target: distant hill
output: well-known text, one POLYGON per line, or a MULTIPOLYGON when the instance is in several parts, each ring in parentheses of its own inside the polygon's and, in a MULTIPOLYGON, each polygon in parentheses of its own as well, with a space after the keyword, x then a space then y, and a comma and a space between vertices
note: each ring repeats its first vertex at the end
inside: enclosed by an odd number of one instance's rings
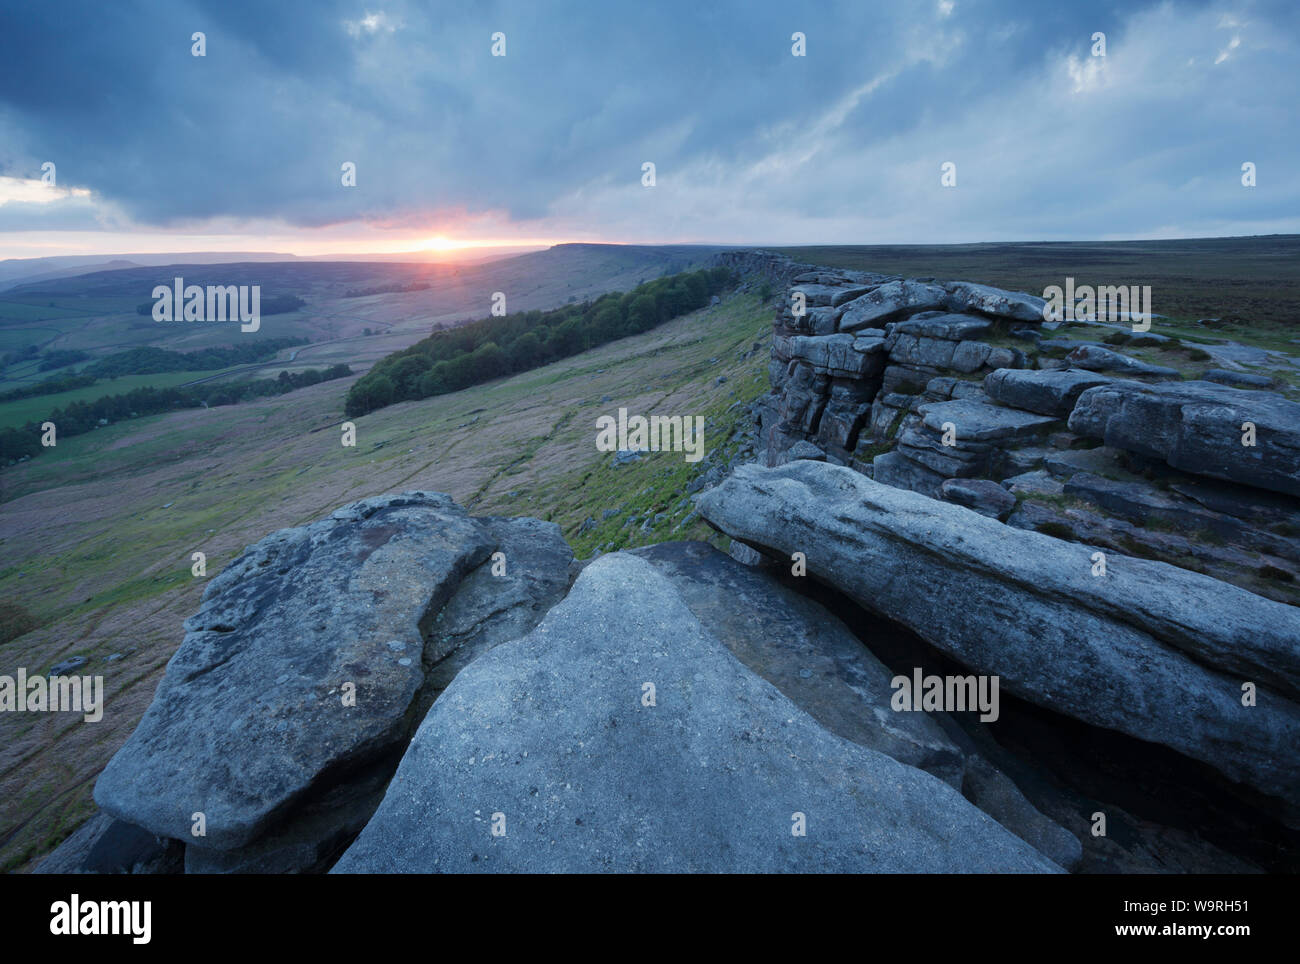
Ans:
POLYGON ((202 264, 180 261, 106 270, 82 270, 72 278, 30 280, 9 289, 5 298, 29 300, 45 297, 134 295, 142 292, 146 299, 155 284, 168 284, 179 274, 192 284, 261 284, 263 288, 298 289, 289 293, 339 297, 358 287, 445 281, 453 279, 489 281, 494 274, 512 282, 531 274, 558 272, 595 281, 602 277, 642 271, 646 280, 694 267, 721 247, 688 245, 660 246, 587 244, 574 243, 480 263, 462 264, 396 261, 321 261, 302 259, 232 261, 226 258, 202 264))
MULTIPOLYGON (((288 260, 153 264, 88 271, 75 276, 30 281, 0 292, 0 352, 78 350, 96 355, 128 348, 151 346, 191 351, 259 338, 303 338, 313 343, 311 361, 364 365, 426 337, 435 327, 453 327, 488 315, 496 291, 506 295, 508 312, 550 309, 631 288, 664 275, 700 267, 721 248, 692 245, 667 246, 568 244, 484 262, 458 263, 288 260), (260 285, 263 306, 275 297, 300 298, 306 303, 298 310, 266 318, 258 332, 246 334, 229 325, 160 324, 137 311, 157 285, 171 285, 176 276, 196 285, 260 285)), ((6 371, 1 382, 30 377, 32 371, 6 371)))
POLYGON ((0 292, 21 284, 27 284, 99 271, 151 265, 204 263, 209 264, 237 261, 274 261, 297 260, 293 255, 271 252, 193 252, 189 253, 139 254, 124 254, 113 257, 102 255, 57 256, 23 259, 9 259, 0 261, 0 292))

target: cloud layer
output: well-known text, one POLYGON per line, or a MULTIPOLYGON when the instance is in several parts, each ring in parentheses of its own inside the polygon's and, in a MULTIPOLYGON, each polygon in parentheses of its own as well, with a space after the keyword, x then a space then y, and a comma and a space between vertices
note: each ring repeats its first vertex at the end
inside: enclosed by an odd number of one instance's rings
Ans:
POLYGON ((509 0, 462 9, 405 2, 179 2, 10 5, 0 32, 0 235, 65 231, 217 231, 270 223, 306 237, 325 225, 402 238, 427 234, 652 241, 872 243, 1209 235, 1300 231, 1300 143, 1293 92, 1300 67, 1300 17, 1292 3, 1074 4, 1057 11, 1040 2, 832 3, 611 4, 509 0), (39 179, 44 161, 55 161, 63 197, 35 202, 21 182, 39 179), (357 164, 357 187, 340 186, 340 165, 357 164), (1257 187, 1241 185, 1244 162, 1256 164, 1257 187), (190 55, 195 30, 206 36, 206 57, 190 55), (956 187, 941 186, 943 163, 956 165, 956 187), (806 57, 790 54, 794 32, 806 35, 806 57), (505 33, 506 57, 490 55, 495 32, 505 33), (656 164, 656 186, 641 186, 645 161, 656 164), (1105 33, 1106 56, 1092 56, 1096 32, 1105 33))

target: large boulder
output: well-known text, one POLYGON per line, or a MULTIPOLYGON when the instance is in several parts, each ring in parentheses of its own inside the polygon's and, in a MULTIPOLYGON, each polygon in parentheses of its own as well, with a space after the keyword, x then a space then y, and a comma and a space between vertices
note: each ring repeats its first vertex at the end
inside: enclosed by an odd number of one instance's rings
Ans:
POLYGON ((460 673, 421 724, 376 815, 334 868, 335 872, 606 871, 720 872, 1053 871, 1058 867, 977 809, 944 781, 830 733, 769 683, 745 668, 699 621, 669 580, 646 560, 619 553, 599 558, 584 569, 567 598, 551 610, 532 634, 486 653, 460 673))
POLYGON ((1088 389, 1080 397, 1068 421, 1071 432, 1101 438, 1106 444, 1155 458, 1184 471, 1300 497, 1300 405, 1274 393, 1233 388, 1202 381, 1180 383, 1148 385, 1120 382, 1088 389), (1242 444, 1247 437, 1246 422, 1254 427, 1254 445, 1242 444))
POLYGON ((485 559, 493 547, 482 531, 449 497, 434 493, 409 493, 347 505, 322 522, 277 532, 254 545, 208 584, 199 612, 184 623, 187 632, 139 726, 99 777, 94 796, 102 810, 165 836, 192 841, 192 845, 229 849, 249 842, 326 771, 348 767, 385 751, 409 732, 408 712, 423 679, 423 623, 434 615, 465 573, 485 559), (207 836, 191 837, 195 812, 204 814, 207 836), (345 705, 344 691, 355 685, 355 705, 345 705))
MULTIPOLYGON (((924 770, 959 788, 967 799, 1064 868, 1073 868, 1081 857, 1079 841, 1026 800, 1013 781, 984 758, 954 719, 945 713, 896 713, 891 706, 893 673, 835 616, 774 578, 772 569, 756 573, 702 542, 674 542, 632 550, 669 578, 698 620, 746 666, 770 682, 832 733, 924 770)), ((870 634, 871 645, 882 646, 883 625, 870 634)), ((898 646, 904 633, 896 630, 887 645, 898 646)))
POLYGON ((211 581, 145 717, 99 778, 94 797, 106 813, 189 844, 185 863, 191 871, 285 872, 326 867, 372 814, 404 746, 435 696, 474 655, 532 629, 552 603, 564 595, 575 573, 573 556, 555 524, 529 519, 474 519, 442 493, 410 492, 354 502, 319 522, 275 533, 253 546, 211 581), (203 814, 204 835, 190 834, 197 813, 203 814))
POLYGON ((877 483, 850 470, 821 463, 799 462, 773 469, 742 465, 728 480, 696 499, 700 514, 717 528, 754 547, 782 554, 805 552, 809 571, 861 604, 909 627, 931 644, 979 673, 999 675, 1005 689, 1031 701, 1085 721, 1170 747, 1293 805, 1300 804, 1300 704, 1300 611, 1214 579, 1162 563, 1110 554, 1105 575, 1095 575, 1091 549, 1037 533, 1012 529, 960 506, 940 502, 877 483), (1244 683, 1258 686, 1256 705, 1242 705, 1244 683))

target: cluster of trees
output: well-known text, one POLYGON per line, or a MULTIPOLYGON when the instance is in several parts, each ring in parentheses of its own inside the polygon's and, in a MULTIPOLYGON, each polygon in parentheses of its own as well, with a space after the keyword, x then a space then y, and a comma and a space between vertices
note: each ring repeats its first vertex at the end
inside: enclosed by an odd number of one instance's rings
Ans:
MULTIPOLYGON (((262 379, 175 388, 139 388, 125 393, 102 397, 92 402, 74 402, 51 413, 45 421, 54 422, 59 438, 83 434, 105 421, 109 423, 173 410, 178 408, 211 407, 234 404, 251 399, 281 394, 303 387, 354 374, 347 364, 337 364, 325 369, 313 369, 295 373, 282 370, 276 379, 262 379)), ((20 428, 0 429, 0 463, 8 464, 25 456, 34 456, 42 452, 40 423, 30 422, 20 428)))
POLYGON ((35 345, 28 345, 23 348, 11 350, 0 356, 0 366, 7 367, 25 361, 36 358, 40 353, 40 349, 35 345))
POLYGON ((387 293, 404 293, 430 289, 432 285, 428 282, 415 282, 405 283, 395 282, 366 288, 352 289, 345 292, 343 298, 350 298, 362 297, 387 293))
POLYGON ((593 301, 544 312, 538 310, 485 319, 462 327, 435 331, 431 336, 378 362, 348 393, 344 412, 352 418, 391 404, 456 391, 478 383, 533 368, 654 327, 663 322, 707 305, 711 297, 733 283, 733 273, 727 268, 712 268, 662 278, 639 285, 628 293, 609 293, 593 301))
POLYGON ((181 371, 212 371, 243 364, 258 362, 271 357, 280 350, 308 343, 306 338, 272 338, 245 342, 229 347, 211 348, 180 352, 154 347, 135 348, 115 353, 85 368, 83 372, 109 378, 137 374, 150 374, 181 371))
MULTIPOLYGON (((184 371, 212 371, 243 364, 253 363, 269 358, 282 349, 308 343, 304 338, 277 338, 259 340, 225 348, 214 348, 183 352, 151 347, 131 349, 112 354, 86 367, 79 373, 50 378, 0 394, 0 402, 57 393, 91 386, 100 378, 114 378, 131 375, 184 371)), ((60 355, 87 355, 80 351, 52 352, 46 354, 45 359, 60 355)))
POLYGON ((34 383, 0 393, 0 403, 26 398, 72 390, 93 385, 98 380, 94 375, 84 374, 74 374, 45 379, 34 383))
POLYGON ((38 369, 43 372, 48 371, 87 360, 91 357, 86 351, 72 349, 55 349, 43 353, 38 369))

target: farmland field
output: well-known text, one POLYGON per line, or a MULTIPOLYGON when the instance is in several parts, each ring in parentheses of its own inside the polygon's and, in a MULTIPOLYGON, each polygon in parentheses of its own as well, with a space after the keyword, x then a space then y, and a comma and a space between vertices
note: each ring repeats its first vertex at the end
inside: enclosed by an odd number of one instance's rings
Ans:
POLYGON ((30 421, 38 421, 56 409, 74 402, 89 402, 105 396, 122 394, 142 387, 169 388, 184 384, 198 379, 220 374, 222 370, 209 371, 188 371, 133 375, 97 381, 94 385, 48 395, 43 395, 6 402, 0 402, 0 428, 20 426, 30 421))

